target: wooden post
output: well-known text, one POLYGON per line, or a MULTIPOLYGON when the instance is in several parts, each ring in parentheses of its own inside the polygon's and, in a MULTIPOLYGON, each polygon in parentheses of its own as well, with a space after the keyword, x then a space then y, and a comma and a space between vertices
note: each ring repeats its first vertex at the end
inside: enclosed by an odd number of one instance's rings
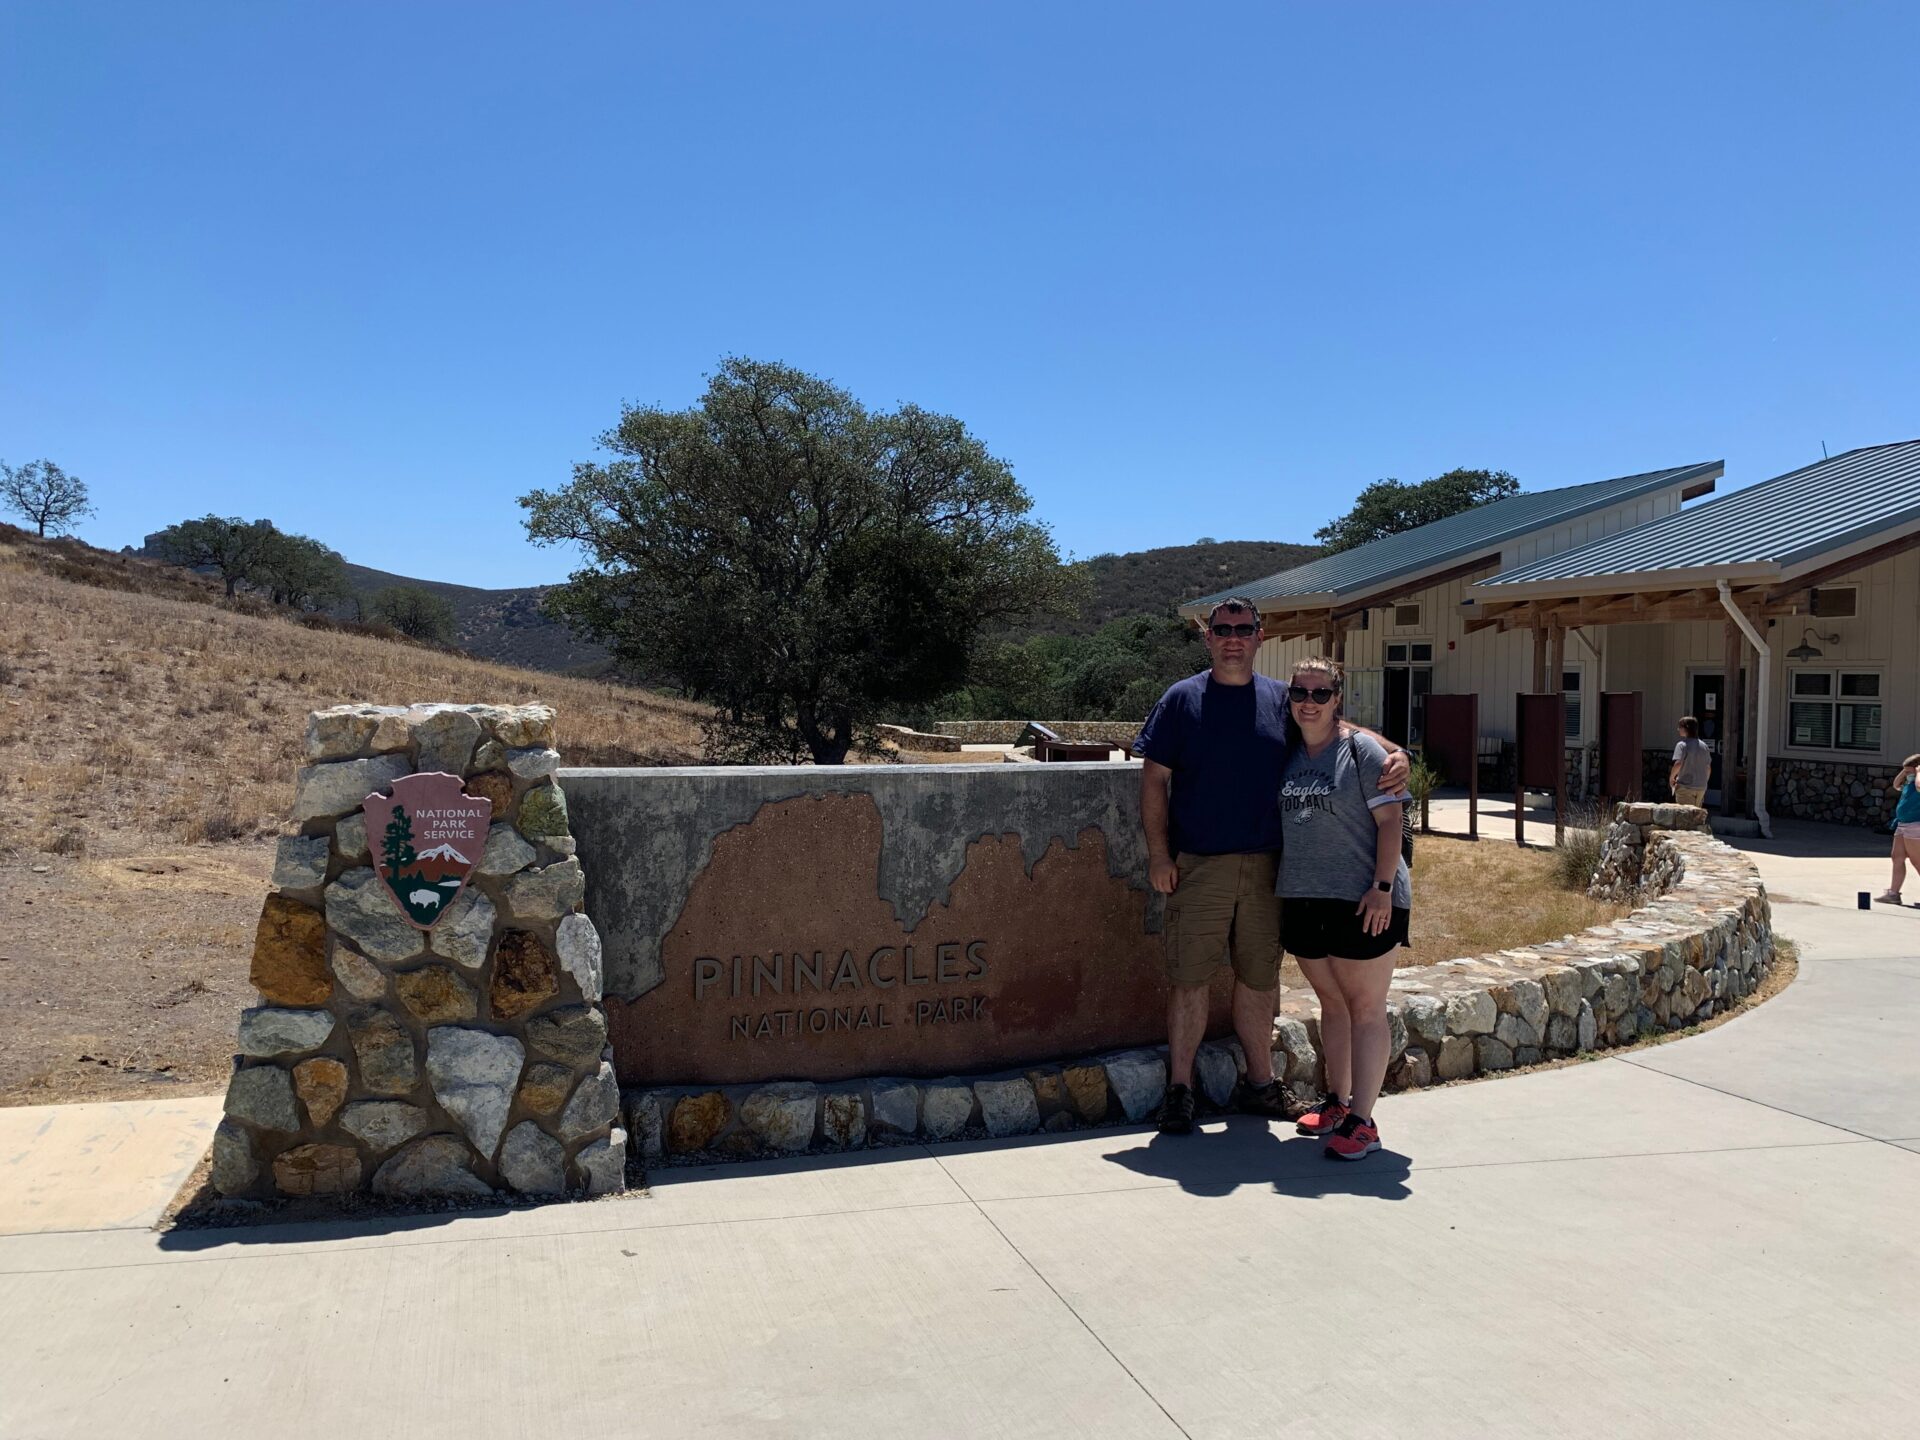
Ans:
POLYGON ((1344 626, 1336 625, 1332 633, 1333 637, 1332 644, 1329 654, 1332 659, 1344 666, 1346 658, 1345 653, 1345 638, 1346 630, 1344 626))
POLYGON ((1546 632, 1537 618, 1532 626, 1533 646, 1533 681, 1531 693, 1546 693, 1546 632))
POLYGON ((1320 655, 1325 658, 1332 658, 1335 646, 1335 630, 1330 618, 1322 624, 1320 640, 1321 642, 1320 655))
MULTIPOLYGON (((1765 757, 1758 754, 1756 749, 1759 709, 1767 700, 1758 694, 1759 653, 1754 651, 1748 664, 1743 713, 1743 752, 1747 759, 1747 817, 1755 817, 1758 813, 1757 806, 1764 804, 1765 798, 1757 793, 1758 777, 1764 766, 1765 757)), ((1764 638, 1766 623, 1755 611, 1749 611, 1747 616, 1764 638)))
MULTIPOLYGON (((1562 712, 1564 716, 1564 679, 1566 630, 1557 616, 1549 621, 1547 640, 1547 678, 1546 693, 1562 696, 1562 712)), ((1555 772, 1554 815, 1556 846, 1563 838, 1566 803, 1566 762, 1563 723, 1560 732, 1555 738, 1553 754, 1555 772)))
POLYGON ((1724 816, 1736 816, 1735 776, 1739 761, 1744 694, 1741 672, 1744 655, 1744 637, 1736 623, 1729 617, 1725 620, 1723 640, 1724 670, 1722 693, 1723 710, 1718 726, 1721 743, 1722 775, 1721 811, 1724 816))

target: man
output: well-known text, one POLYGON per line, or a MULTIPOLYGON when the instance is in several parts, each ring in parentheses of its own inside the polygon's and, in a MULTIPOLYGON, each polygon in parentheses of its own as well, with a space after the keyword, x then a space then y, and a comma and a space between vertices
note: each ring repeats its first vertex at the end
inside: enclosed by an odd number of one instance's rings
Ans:
POLYGON ((1687 715, 1678 720, 1679 739, 1674 749, 1670 766, 1669 783, 1676 804, 1702 807, 1710 778, 1712 757, 1709 747, 1699 738, 1700 722, 1695 716, 1687 715))
MULTIPOLYGON (((1171 686, 1154 708, 1132 748, 1144 758, 1140 797, 1152 888, 1167 896, 1165 938, 1168 973, 1169 1086, 1159 1122, 1163 1133, 1188 1133, 1194 1124, 1193 1062, 1207 1025, 1210 982, 1216 967, 1230 955, 1234 973, 1231 1015, 1249 1067, 1240 1108, 1271 1118, 1288 1118, 1288 1105, 1270 1058, 1281 952, 1276 876, 1282 833, 1277 794, 1293 737, 1284 684, 1253 672, 1263 637, 1260 614, 1252 600, 1236 596, 1216 604, 1204 627, 1211 668, 1171 686)), ((1382 791, 1402 788, 1409 769, 1405 753, 1383 740, 1391 754, 1379 784, 1382 791)))

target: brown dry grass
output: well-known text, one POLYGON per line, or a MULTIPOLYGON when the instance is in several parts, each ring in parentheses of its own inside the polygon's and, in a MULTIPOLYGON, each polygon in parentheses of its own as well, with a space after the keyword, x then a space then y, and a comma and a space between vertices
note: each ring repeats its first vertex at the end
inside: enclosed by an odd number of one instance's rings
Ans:
POLYGON ((698 757, 702 707, 640 690, 510 668, 364 634, 308 628, 276 614, 256 614, 163 593, 174 582, 163 576, 141 590, 138 562, 124 562, 133 578, 121 589, 63 579, 49 570, 46 549, 0 535, 0 855, 24 851, 75 857, 127 855, 160 844, 220 843, 270 832, 288 815, 307 711, 349 701, 397 704, 428 700, 550 703, 558 710, 562 750, 572 764, 677 764, 698 757))
POLYGON ((1403 964, 1422 965, 1555 939, 1626 914, 1628 908, 1589 899, 1582 891, 1562 889, 1555 877, 1556 861, 1553 850, 1524 848, 1494 839, 1477 841, 1434 835, 1417 836, 1410 956, 1403 964))

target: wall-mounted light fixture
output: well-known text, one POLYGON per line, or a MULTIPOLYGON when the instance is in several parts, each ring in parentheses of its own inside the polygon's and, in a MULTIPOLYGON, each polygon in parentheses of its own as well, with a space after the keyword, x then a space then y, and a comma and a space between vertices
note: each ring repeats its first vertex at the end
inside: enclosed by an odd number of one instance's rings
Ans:
MULTIPOLYGON (((1822 657, 1824 652, 1820 649, 1808 643, 1804 638, 1802 643, 1787 652, 1787 657, 1797 661, 1803 661, 1822 657)), ((1828 644, 1838 644, 1841 638, 1839 634, 1823 635, 1819 634, 1810 627, 1805 627, 1804 636, 1820 640, 1828 644)))

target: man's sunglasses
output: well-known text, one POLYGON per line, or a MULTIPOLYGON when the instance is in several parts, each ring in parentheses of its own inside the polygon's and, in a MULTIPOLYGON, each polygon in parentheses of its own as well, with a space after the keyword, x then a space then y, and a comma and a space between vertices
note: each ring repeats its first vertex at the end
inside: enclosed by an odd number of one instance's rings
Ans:
POLYGON ((1340 693, 1338 687, 1318 687, 1310 688, 1291 683, 1288 688, 1288 695, 1290 700, 1297 703, 1310 701, 1317 705, 1326 705, 1340 693))
POLYGON ((1259 632, 1258 624, 1245 623, 1231 624, 1222 622, 1210 625, 1211 634, 1218 638, 1234 638, 1249 639, 1259 632))

